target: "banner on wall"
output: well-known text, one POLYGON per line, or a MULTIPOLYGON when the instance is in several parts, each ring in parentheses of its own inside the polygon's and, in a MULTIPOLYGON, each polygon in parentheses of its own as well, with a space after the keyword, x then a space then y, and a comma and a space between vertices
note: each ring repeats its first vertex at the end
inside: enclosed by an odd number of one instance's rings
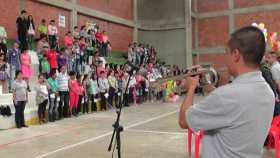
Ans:
POLYGON ((58 23, 59 27, 66 27, 66 17, 64 15, 60 14, 59 15, 58 23))

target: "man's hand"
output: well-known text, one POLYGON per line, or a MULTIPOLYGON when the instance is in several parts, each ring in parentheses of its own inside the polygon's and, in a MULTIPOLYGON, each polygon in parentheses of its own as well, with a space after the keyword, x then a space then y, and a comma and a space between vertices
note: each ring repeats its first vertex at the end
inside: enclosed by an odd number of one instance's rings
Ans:
POLYGON ((199 79, 199 75, 198 75, 194 77, 187 77, 186 82, 186 90, 188 91, 194 89, 196 89, 197 85, 198 87, 199 79))

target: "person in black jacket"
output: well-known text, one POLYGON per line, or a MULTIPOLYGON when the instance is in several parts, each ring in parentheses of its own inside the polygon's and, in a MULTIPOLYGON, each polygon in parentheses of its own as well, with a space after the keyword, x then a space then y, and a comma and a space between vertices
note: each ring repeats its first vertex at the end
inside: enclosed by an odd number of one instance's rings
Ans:
POLYGON ((32 45, 35 34, 35 28, 34 21, 32 15, 29 15, 27 21, 27 27, 28 31, 27 32, 27 36, 28 48, 32 49, 32 45))
POLYGON ((17 26, 18 40, 19 40, 21 45, 20 46, 21 50, 26 50, 27 48, 27 32, 28 28, 27 26, 28 22, 26 14, 28 13, 24 10, 23 11, 22 9, 21 14, 17 19, 16 22, 17 26))
POLYGON ((280 106, 279 97, 279 93, 277 89, 277 86, 274 81, 273 78, 271 71, 271 70, 268 64, 263 63, 261 66, 260 70, 261 70, 263 78, 264 78, 269 85, 273 92, 276 98, 277 98, 279 99, 276 99, 275 103, 274 116, 276 116, 280 114, 280 106))

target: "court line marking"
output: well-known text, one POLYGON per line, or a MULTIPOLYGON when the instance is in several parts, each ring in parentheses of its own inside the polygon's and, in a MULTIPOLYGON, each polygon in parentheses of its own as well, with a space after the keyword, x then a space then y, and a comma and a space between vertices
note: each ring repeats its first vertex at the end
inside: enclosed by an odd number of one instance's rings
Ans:
MULTIPOLYGON (((104 134, 99 136, 90 138, 80 142, 70 145, 62 147, 56 150, 45 153, 46 154, 39 155, 33 158, 41 158, 52 155, 56 153, 61 151, 70 149, 75 147, 78 146, 91 142, 93 142, 101 138, 106 137, 112 135, 113 132, 108 132, 104 134)), ((128 126, 123 129, 128 129, 144 124, 151 122, 155 120, 163 118, 178 112, 178 110, 176 110, 171 112, 170 112, 154 117, 147 120, 136 123, 128 126)))
POLYGON ((70 126, 65 128, 62 130, 56 130, 48 132, 45 132, 41 134, 36 135, 29 137, 24 138, 12 141, 2 144, 0 144, 0 150, 1 150, 6 147, 10 145, 11 145, 24 142, 34 140, 34 139, 43 137, 48 136, 52 136, 61 134, 70 132, 74 130, 83 128, 86 127, 82 124, 80 125, 70 126))
POLYGON ((141 130, 129 129, 127 130, 126 131, 126 132, 130 132, 141 133, 146 133, 159 134, 163 134, 178 135, 185 135, 188 133, 184 132, 173 132, 159 131, 155 131, 145 130, 141 130))

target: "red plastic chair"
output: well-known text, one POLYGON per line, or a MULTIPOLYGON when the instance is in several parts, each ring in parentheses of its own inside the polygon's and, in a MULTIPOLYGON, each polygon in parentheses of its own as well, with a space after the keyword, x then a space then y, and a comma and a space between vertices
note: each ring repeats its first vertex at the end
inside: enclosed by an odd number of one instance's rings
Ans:
POLYGON ((192 141, 192 135, 196 136, 195 137, 195 158, 199 158, 200 150, 200 143, 202 138, 204 134, 203 131, 195 132, 193 132, 193 130, 189 128, 188 129, 188 151, 189 157, 191 157, 192 141))
POLYGON ((280 127, 278 127, 274 125, 273 124, 269 130, 268 139, 268 148, 273 148, 274 146, 275 150, 275 158, 280 158, 280 127))
POLYGON ((280 127, 280 116, 275 116, 277 117, 274 117, 272 121, 272 125, 279 127, 280 127))
POLYGON ((270 127, 268 135, 268 140, 267 147, 270 148, 275 148, 275 158, 280 158, 280 116, 277 116, 273 118, 271 127, 270 127))

